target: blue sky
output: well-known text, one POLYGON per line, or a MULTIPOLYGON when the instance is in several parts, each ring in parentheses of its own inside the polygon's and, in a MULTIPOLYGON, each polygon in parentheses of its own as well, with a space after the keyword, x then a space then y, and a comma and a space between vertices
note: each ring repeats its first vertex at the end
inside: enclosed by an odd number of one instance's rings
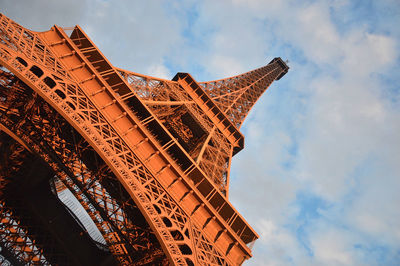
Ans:
POLYGON ((274 83, 255 106, 241 129, 245 136, 245 149, 235 156, 232 167, 230 199, 261 236, 253 248, 253 257, 244 265, 400 265, 400 76, 400 3, 396 1, 282 1, 278 0, 186 1, 123 1, 79 0, 63 1, 22 1, 0 0, 0 11, 25 26, 38 31, 47 30, 54 24, 68 27, 79 23, 114 65, 137 72, 171 79, 176 72, 189 72, 199 81, 211 80, 241 73, 264 65, 277 55, 288 61, 291 69, 285 77, 274 83))

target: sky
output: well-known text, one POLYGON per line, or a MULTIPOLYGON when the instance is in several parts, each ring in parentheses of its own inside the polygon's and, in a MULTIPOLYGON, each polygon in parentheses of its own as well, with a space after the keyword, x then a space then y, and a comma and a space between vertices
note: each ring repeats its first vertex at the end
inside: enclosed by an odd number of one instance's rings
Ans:
POLYGON ((54 24, 68 28, 78 23, 112 63, 116 66, 140 73, 170 79, 178 72, 189 72, 199 82, 231 76, 263 66, 276 56, 289 61, 290 70, 281 80, 275 81, 254 107, 241 129, 245 137, 245 148, 233 158, 229 199, 261 237, 252 249, 253 257, 243 265, 400 265, 400 56, 400 4, 399 0, 363 1, 337 0, 306 1, 256 0, 154 1, 94 0, 44 1, 0 0, 0 11, 29 29, 40 31, 47 30, 54 24))

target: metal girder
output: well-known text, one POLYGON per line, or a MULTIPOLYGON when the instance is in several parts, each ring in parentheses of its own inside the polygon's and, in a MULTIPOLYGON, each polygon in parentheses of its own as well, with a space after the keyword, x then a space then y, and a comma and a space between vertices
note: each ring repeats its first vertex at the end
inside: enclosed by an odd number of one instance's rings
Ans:
POLYGON ((130 198, 128 198, 125 191, 119 191, 123 194, 116 194, 116 190, 123 190, 113 175, 99 158, 95 158, 96 162, 93 166, 98 170, 94 172, 86 167, 82 160, 87 161, 88 151, 95 155, 94 151, 80 137, 49 105, 38 99, 32 107, 43 114, 32 113, 23 117, 19 111, 27 109, 14 110, 12 114, 4 112, 0 118, 2 125, 12 129, 17 134, 33 149, 35 153, 52 166, 54 173, 74 195, 86 209, 106 240, 108 245, 121 264, 128 264, 139 263, 143 260, 163 261, 164 255, 155 237, 152 237, 152 231, 146 223, 130 198), (65 131, 69 132, 62 138, 59 134, 65 131), (102 184, 109 186, 111 193, 105 189, 102 184), (69 134, 73 134, 69 140, 64 138, 69 134), (129 212, 132 216, 128 217, 125 212, 129 212), (132 219, 137 220, 135 224, 132 219), (74 152, 79 152, 79 156, 74 152))
POLYGON ((78 25, 68 37, 61 28, 55 26, 48 32, 38 33, 27 30, 3 15, 0 15, 0 63, 6 70, 2 71, 4 96, 0 93, 1 128, 26 149, 40 157, 53 171, 62 185, 57 185, 57 191, 70 190, 94 223, 106 242, 108 248, 120 264, 170 263, 177 265, 233 265, 240 264, 251 255, 250 248, 258 236, 228 201, 229 169, 232 156, 243 148, 243 137, 238 129, 252 106, 273 80, 279 79, 288 69, 281 59, 275 59, 265 67, 228 79, 199 84, 188 74, 178 74, 176 80, 169 81, 150 77, 116 68, 106 59, 78 25), (28 90, 33 99, 25 98, 28 90))

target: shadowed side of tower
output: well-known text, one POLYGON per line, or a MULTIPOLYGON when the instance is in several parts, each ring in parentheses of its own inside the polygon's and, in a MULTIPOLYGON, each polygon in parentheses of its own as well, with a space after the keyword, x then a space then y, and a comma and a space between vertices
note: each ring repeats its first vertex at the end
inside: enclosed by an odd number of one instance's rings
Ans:
POLYGON ((0 203, 3 211, 0 241, 3 255, 22 264, 34 261, 38 264, 87 264, 88 259, 95 258, 105 264, 139 265, 147 264, 204 265, 236 265, 251 257, 251 245, 259 237, 228 201, 229 169, 232 156, 243 148, 244 138, 239 128, 250 109, 271 83, 284 75, 289 67, 278 57, 266 66, 238 76, 222 80, 198 83, 187 73, 178 73, 172 81, 146 76, 114 67, 78 25, 69 36, 57 25, 49 31, 40 33, 27 30, 5 16, 0 15, 0 58, 2 82, 0 92, 0 127, 2 131, 2 145, 12 160, 2 157, 0 181, 0 203), (46 227, 44 222, 56 213, 72 226, 64 226, 55 222, 46 227), (36 203, 21 208, 17 202, 31 200, 36 203), (73 201, 60 196, 62 191, 69 191, 73 201), (12 139, 12 146, 5 145, 6 139, 12 139), (80 245, 85 246, 78 252, 72 251, 80 245), (42 210, 35 207, 39 205, 47 207, 42 210), (22 244, 28 248, 22 250, 18 248, 22 244), (67 241, 64 235, 72 235, 67 241), (42 239, 53 239, 49 243, 42 239))

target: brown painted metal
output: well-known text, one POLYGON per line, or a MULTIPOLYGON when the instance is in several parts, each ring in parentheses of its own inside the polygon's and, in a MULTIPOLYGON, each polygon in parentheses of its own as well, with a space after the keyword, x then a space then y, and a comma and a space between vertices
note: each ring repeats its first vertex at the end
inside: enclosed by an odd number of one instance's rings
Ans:
POLYGON ((198 83, 187 73, 178 73, 172 81, 155 78, 116 68, 109 62, 78 25, 69 36, 57 25, 49 31, 39 33, 28 30, 1 14, 0 19, 0 63, 6 70, 2 71, 3 80, 0 101, 0 128, 23 147, 47 164, 57 183, 56 191, 69 190, 87 212, 106 242, 106 248, 121 265, 168 263, 178 265, 236 265, 251 257, 250 248, 258 236, 228 201, 229 169, 232 156, 243 148, 244 140, 239 128, 252 106, 271 83, 285 74, 289 67, 278 57, 266 66, 238 76, 222 80, 198 83))

